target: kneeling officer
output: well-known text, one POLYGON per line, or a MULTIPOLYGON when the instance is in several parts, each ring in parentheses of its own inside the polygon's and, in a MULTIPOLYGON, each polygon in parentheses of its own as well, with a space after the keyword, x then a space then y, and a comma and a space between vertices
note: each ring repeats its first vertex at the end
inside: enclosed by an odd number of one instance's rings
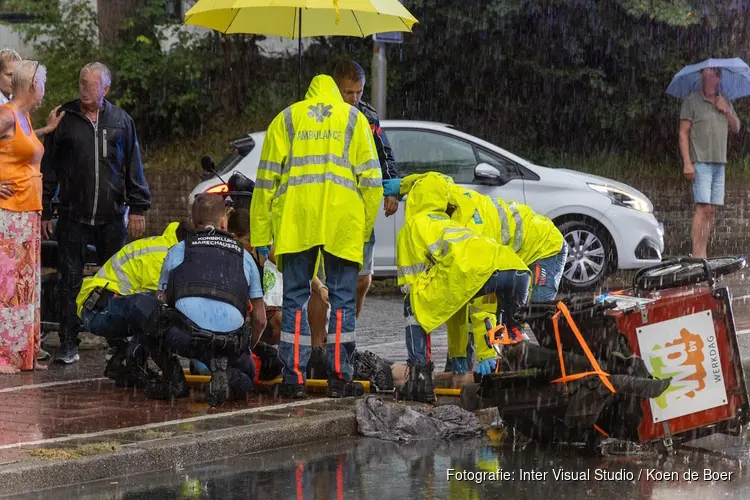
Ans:
POLYGON ((180 380, 184 375, 174 355, 198 359, 209 367, 212 377, 209 386, 209 403, 215 405, 228 398, 230 386, 237 395, 250 391, 254 370, 250 350, 250 332, 245 323, 250 303, 253 330, 260 333, 264 330, 266 321, 260 275, 252 258, 227 230, 228 217, 223 197, 216 194, 201 194, 196 197, 192 209, 192 216, 195 233, 170 249, 164 262, 159 285, 160 296, 167 304, 156 314, 144 339, 166 376, 165 395, 155 390, 151 397, 175 397, 171 389, 181 386, 180 380))

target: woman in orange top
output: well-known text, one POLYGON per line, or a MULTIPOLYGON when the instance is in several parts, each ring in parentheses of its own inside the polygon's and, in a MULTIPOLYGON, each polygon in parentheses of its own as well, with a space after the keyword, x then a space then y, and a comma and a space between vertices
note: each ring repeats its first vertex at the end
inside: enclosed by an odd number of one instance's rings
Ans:
POLYGON ((40 258, 41 248, 40 232, 42 189, 40 164, 45 149, 33 130, 29 115, 41 102, 45 92, 46 68, 35 61, 22 61, 17 63, 12 77, 13 97, 9 103, 0 106, 0 373, 13 373, 34 369, 36 358, 40 348, 40 300, 41 278, 40 258))

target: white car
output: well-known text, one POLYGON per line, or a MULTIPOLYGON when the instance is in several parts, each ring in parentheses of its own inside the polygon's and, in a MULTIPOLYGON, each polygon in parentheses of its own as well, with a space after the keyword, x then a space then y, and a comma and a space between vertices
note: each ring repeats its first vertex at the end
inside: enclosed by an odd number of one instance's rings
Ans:
MULTIPOLYGON (((393 151, 401 177, 418 172, 437 171, 452 177, 456 183, 484 194, 525 203, 538 213, 552 219, 564 235, 569 247, 569 254, 561 286, 572 291, 581 291, 593 288, 608 274, 617 269, 634 269, 659 263, 664 249, 663 226, 653 215, 653 206, 646 196, 630 186, 608 179, 570 170, 537 166, 492 144, 457 130, 450 125, 419 121, 383 120, 381 124, 393 151)), ((396 276, 396 235, 404 223, 403 202, 395 215, 386 218, 381 211, 376 221, 374 267, 376 276, 396 276)), ((233 141, 235 151, 217 164, 216 171, 226 181, 236 170, 251 179, 255 179, 265 132, 257 132, 233 141)), ((206 191, 219 192, 227 189, 215 175, 209 175, 190 194, 191 204, 195 194, 206 191)))

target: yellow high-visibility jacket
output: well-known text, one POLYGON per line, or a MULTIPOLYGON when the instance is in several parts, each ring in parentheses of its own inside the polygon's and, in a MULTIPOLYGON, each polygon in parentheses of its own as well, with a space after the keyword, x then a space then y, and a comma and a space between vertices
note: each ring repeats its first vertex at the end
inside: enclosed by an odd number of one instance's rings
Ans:
POLYGON ((178 243, 176 231, 180 223, 172 222, 167 227, 162 235, 140 239, 127 244, 103 265, 94 276, 84 279, 79 293, 76 300, 78 317, 81 316, 83 305, 92 291, 98 287, 105 288, 119 295, 131 295, 140 293, 157 291, 162 267, 168 251, 171 247, 178 243))
POLYGON ((372 232, 383 194, 381 171, 376 149, 367 119, 358 109, 344 102, 336 84, 330 76, 318 75, 312 81, 305 99, 287 108, 274 119, 266 133, 251 206, 251 244, 256 247, 274 244, 279 270, 283 265, 283 255, 300 252, 318 246, 337 257, 362 264, 363 255, 362 248, 372 232))
MULTIPOLYGON (((415 318, 428 333, 441 325, 454 315, 465 309, 467 305, 495 271, 518 270, 529 272, 528 268, 510 248, 499 244, 494 240, 477 234, 451 220, 446 213, 449 189, 449 183, 442 175, 427 175, 415 182, 408 195, 405 211, 405 223, 397 236, 397 264, 399 285, 408 285, 412 309, 415 318)), ((492 351, 484 341, 484 332, 476 332, 477 355, 482 359, 493 356, 492 351)))

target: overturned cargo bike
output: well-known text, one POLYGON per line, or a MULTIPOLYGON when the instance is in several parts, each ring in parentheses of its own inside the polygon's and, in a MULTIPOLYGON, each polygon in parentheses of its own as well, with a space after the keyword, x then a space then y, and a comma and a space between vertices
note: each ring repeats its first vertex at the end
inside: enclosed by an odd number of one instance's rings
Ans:
POLYGON ((498 353, 501 360, 495 373, 482 378, 481 382, 464 387, 461 392, 462 404, 468 408, 496 406, 505 423, 535 441, 547 443, 582 443, 593 445, 605 437, 645 443, 661 441, 669 452, 674 440, 691 440, 716 432, 737 435, 748 418, 749 403, 735 329, 730 292, 726 286, 716 287, 716 277, 738 271, 745 266, 744 258, 727 257, 706 260, 687 258, 672 260, 641 270, 635 275, 632 288, 594 297, 564 299, 558 302, 532 304, 523 314, 538 342, 511 340, 502 327, 487 331, 487 341, 498 353))

